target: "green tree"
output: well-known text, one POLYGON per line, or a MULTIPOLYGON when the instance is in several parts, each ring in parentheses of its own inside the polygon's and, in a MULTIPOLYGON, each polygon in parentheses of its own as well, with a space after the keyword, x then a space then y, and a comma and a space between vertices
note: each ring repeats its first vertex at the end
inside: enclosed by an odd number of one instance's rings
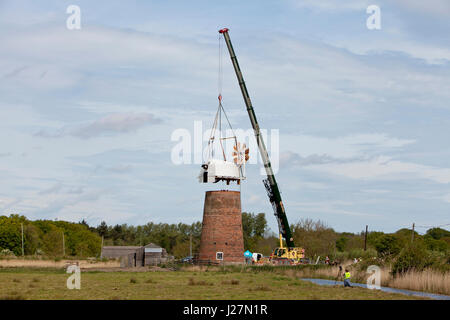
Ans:
POLYGON ((428 235, 425 235, 424 240, 424 242, 428 250, 445 252, 449 251, 450 246, 449 245, 445 240, 441 240, 446 238, 436 239, 428 235))
POLYGON ((344 252, 345 250, 348 239, 348 238, 344 236, 340 236, 336 241, 336 247, 339 252, 344 252))
POLYGON ((97 233, 101 236, 107 237, 108 235, 108 227, 105 221, 102 221, 100 225, 95 229, 97 229, 97 233))
POLYGON ((242 224, 243 228, 244 248, 253 252, 254 252, 258 246, 258 242, 262 240, 267 229, 267 222, 264 213, 260 213, 256 214, 244 212, 242 214, 242 224))
POLYGON ((392 272, 394 275, 404 273, 410 270, 422 271, 426 268, 431 266, 435 261, 431 255, 427 251, 425 247, 422 243, 414 243, 407 246, 401 250, 392 267, 392 272))
POLYGON ((375 247, 379 255, 394 255, 399 253, 403 246, 403 244, 399 237, 395 235, 390 234, 386 234, 378 238, 376 244, 375 242, 375 247))
POLYGON ((311 219, 302 219, 295 224, 291 228, 296 245, 305 249, 306 256, 311 257, 319 255, 322 256, 330 255, 334 252, 336 244, 337 236, 336 232, 332 228, 328 227, 325 223, 319 220, 315 221, 311 219))
POLYGON ((428 230, 427 229, 426 235, 427 235, 436 240, 439 240, 445 237, 450 237, 450 231, 440 228, 432 228, 428 230))
POLYGON ((16 215, 11 215, 10 217, 0 216, 0 249, 7 249, 12 251, 16 255, 21 255, 22 251, 21 225, 21 219, 16 215))
POLYGON ((27 223, 24 227, 24 247, 25 255, 31 255, 36 254, 36 253, 42 246, 42 244, 41 233, 38 227, 37 227, 31 223, 27 223))
POLYGON ((51 256, 62 256, 63 252, 63 240, 62 233, 63 235, 63 230, 59 228, 52 224, 50 224, 50 226, 46 233, 44 234, 42 238, 43 250, 46 255, 51 256))

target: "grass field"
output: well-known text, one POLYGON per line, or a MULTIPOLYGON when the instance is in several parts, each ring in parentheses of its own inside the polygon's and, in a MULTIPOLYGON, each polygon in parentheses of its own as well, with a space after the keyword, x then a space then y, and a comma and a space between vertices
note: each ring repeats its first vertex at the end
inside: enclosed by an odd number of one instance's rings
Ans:
POLYGON ((0 268, 0 299, 108 299, 162 299, 166 300, 179 299, 235 299, 269 299, 273 300, 290 299, 387 299, 417 299, 412 297, 375 291, 359 288, 323 287, 287 276, 266 272, 227 272, 215 271, 209 272, 201 271, 197 272, 192 271, 110 272, 87 271, 81 273, 81 290, 69 290, 66 286, 66 281, 69 275, 62 269, 0 268))

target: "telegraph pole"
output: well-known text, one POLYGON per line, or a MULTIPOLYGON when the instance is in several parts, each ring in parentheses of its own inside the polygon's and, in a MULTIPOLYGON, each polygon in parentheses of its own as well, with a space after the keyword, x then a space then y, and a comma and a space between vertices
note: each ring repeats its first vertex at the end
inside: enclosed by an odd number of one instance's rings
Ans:
POLYGON ((411 243, 413 243, 414 239, 414 235, 415 223, 413 223, 412 228, 412 229, 411 243))
POLYGON ((364 251, 368 250, 367 249, 367 241, 368 229, 368 225, 366 225, 365 235, 364 242, 364 251))
POLYGON ((63 258, 65 255, 65 246, 64 231, 62 234, 63 249, 63 258))
POLYGON ((191 230, 190 237, 190 257, 192 257, 192 232, 191 230))
POLYGON ((23 223, 21 223, 22 240, 22 256, 24 256, 24 234, 23 223))
POLYGON ((104 235, 102 235, 101 249, 101 253, 100 257, 102 260, 103 256, 102 253, 103 255, 103 249, 104 235))

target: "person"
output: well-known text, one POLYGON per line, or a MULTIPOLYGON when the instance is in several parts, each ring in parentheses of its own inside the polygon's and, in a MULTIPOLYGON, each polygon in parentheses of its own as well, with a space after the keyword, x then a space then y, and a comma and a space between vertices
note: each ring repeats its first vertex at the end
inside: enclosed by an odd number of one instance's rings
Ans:
POLYGON ((325 264, 329 264, 330 260, 328 256, 326 256, 325 263, 325 264))
POLYGON ((348 269, 345 269, 344 280, 344 287, 352 287, 350 281, 351 275, 348 269))
POLYGON ((342 278, 342 270, 343 272, 342 267, 343 266, 339 265, 339 269, 337 277, 335 283, 336 285, 336 282, 341 280, 342 278))

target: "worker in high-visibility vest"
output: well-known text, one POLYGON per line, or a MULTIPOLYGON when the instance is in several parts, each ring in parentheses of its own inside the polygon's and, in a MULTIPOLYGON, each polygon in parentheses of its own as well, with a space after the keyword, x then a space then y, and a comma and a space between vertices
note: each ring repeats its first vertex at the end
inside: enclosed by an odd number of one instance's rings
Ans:
POLYGON ((351 275, 348 269, 345 269, 344 280, 344 287, 352 287, 350 281, 351 275))

